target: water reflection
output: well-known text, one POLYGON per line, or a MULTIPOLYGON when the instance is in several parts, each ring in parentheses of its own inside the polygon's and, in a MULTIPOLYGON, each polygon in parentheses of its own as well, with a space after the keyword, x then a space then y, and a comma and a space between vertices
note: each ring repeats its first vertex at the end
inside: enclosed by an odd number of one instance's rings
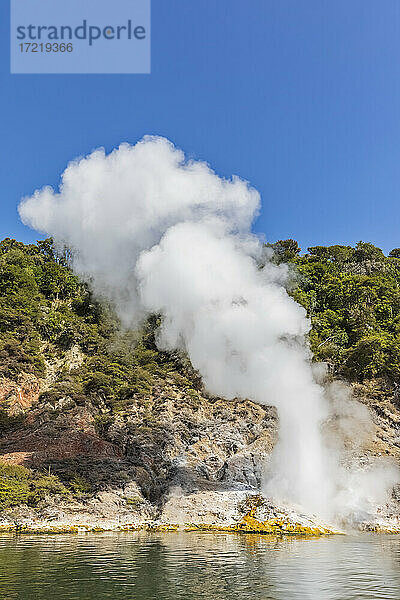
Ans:
POLYGON ((69 536, 0 536, 0 598, 31 600, 82 600, 125 599, 156 600, 188 599, 224 600, 228 598, 260 600, 380 600, 398 600, 400 596, 400 537, 376 535, 342 536, 322 538, 272 538, 267 536, 193 533, 185 534, 175 533, 165 534, 126 533, 122 534, 96 534, 69 536))

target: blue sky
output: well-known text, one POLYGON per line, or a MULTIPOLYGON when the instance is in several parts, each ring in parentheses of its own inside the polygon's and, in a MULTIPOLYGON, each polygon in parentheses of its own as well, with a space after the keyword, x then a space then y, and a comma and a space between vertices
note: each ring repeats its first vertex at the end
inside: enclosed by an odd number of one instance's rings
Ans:
POLYGON ((400 3, 396 0, 207 0, 152 0, 152 75, 9 75, 9 26, 8 1, 2 0, 0 8, 0 47, 1 190, 0 235, 31 241, 38 236, 20 223, 15 209, 21 197, 46 184, 55 185, 69 160, 103 145, 108 151, 123 141, 134 143, 145 134, 165 135, 194 158, 206 159, 221 176, 236 174, 250 181, 262 194, 263 210, 254 228, 271 240, 294 237, 305 250, 310 245, 371 241, 387 251, 400 245, 400 3))

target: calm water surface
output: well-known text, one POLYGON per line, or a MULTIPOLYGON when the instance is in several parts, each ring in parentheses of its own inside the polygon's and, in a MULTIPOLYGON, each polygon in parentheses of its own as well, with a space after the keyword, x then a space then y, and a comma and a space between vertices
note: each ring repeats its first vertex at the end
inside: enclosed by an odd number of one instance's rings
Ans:
POLYGON ((298 600, 365 600, 400 600, 400 536, 367 535, 330 537, 318 539, 272 539, 266 536, 250 535, 179 533, 157 534, 126 533, 122 534, 85 534, 73 536, 13 536, 0 535, 0 598, 7 600, 100 600, 104 599, 173 600, 185 599, 227 600, 298 600))

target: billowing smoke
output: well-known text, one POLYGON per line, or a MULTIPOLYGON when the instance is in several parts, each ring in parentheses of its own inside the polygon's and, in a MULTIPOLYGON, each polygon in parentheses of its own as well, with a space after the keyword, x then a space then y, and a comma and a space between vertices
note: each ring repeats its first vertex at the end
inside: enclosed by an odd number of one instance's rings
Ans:
MULTIPOLYGON (((47 186, 22 202, 19 211, 24 223, 54 237, 56 241, 74 250, 74 269, 82 277, 90 280, 95 292, 113 301, 124 324, 136 326, 149 313, 161 314, 163 318, 158 334, 158 346, 163 349, 180 349, 186 352, 211 393, 227 398, 241 397, 278 407, 281 433, 270 466, 266 489, 276 500, 296 503, 308 510, 327 516, 352 510, 361 510, 375 501, 368 474, 354 473, 340 464, 340 449, 336 438, 329 435, 329 421, 334 413, 344 429, 349 428, 354 416, 351 410, 338 410, 340 392, 335 395, 336 404, 318 381, 306 340, 310 325, 303 308, 290 298, 284 287, 288 275, 286 266, 277 267, 268 261, 262 269, 259 265, 265 261, 262 243, 251 232, 251 225, 259 209, 259 193, 238 177, 227 180, 220 178, 203 162, 185 160, 184 154, 164 138, 147 137, 134 146, 124 144, 107 156, 102 149, 69 164, 63 175, 59 193, 47 186)), ((373 473, 375 488, 383 500, 393 484, 392 471, 385 470, 373 473)))

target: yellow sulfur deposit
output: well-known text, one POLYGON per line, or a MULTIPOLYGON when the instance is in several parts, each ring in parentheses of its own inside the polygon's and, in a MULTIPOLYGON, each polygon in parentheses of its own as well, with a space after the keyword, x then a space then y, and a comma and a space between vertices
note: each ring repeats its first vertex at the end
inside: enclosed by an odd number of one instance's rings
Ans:
POLYGON ((285 523, 279 520, 272 519, 265 521, 260 521, 247 515, 239 523, 224 526, 208 524, 190 524, 185 527, 184 531, 215 531, 228 532, 253 533, 279 535, 299 535, 316 536, 332 534, 337 532, 321 527, 312 527, 304 526, 298 523, 285 523))
POLYGON ((161 532, 175 531, 179 530, 179 525, 175 524, 163 523, 154 523, 148 522, 140 525, 128 523, 123 525, 120 525, 118 529, 122 531, 138 531, 161 532))
POLYGON ((179 529, 179 525, 175 524, 150 524, 143 528, 147 531, 156 532, 161 532, 178 531, 179 529))
POLYGON ((332 534, 337 532, 321 526, 309 526, 283 518, 271 518, 263 521, 256 518, 256 514, 257 510, 262 503, 262 499, 259 495, 250 499, 250 508, 240 521, 234 524, 225 526, 208 524, 189 524, 185 527, 185 531, 220 531, 233 532, 254 533, 280 535, 301 535, 316 536, 332 534))

